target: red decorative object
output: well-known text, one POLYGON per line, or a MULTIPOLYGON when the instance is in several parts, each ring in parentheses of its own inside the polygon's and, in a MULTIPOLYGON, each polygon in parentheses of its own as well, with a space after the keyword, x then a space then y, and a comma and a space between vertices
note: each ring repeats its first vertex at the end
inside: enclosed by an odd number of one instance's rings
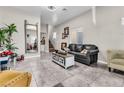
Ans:
POLYGON ((0 52, 0 56, 6 56, 14 54, 12 51, 8 50, 5 50, 7 51, 3 51, 1 54, 0 52))
POLYGON ((24 59, 24 55, 20 55, 22 56, 18 56, 16 60, 19 61, 23 61, 24 59))
POLYGON ((24 60, 24 55, 21 55, 21 60, 24 60))

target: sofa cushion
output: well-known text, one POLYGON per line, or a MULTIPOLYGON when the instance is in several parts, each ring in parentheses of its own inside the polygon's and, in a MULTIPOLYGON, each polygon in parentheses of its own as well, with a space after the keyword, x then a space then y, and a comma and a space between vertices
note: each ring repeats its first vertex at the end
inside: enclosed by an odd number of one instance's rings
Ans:
POLYGON ((113 59, 112 58, 111 63, 115 64, 122 65, 124 66, 124 59, 113 59))
POLYGON ((69 51, 68 53, 75 55, 82 56, 87 56, 84 54, 79 52, 69 51))
POLYGON ((81 52, 83 48, 83 45, 81 44, 77 44, 76 46, 76 50, 74 51, 78 52, 81 52))
POLYGON ((124 59, 124 54, 120 53, 115 53, 117 54, 114 54, 112 58, 115 59, 124 59))
POLYGON ((70 44, 69 47, 70 51, 75 51, 76 49, 76 44, 70 44))
POLYGON ((84 49, 91 50, 98 49, 97 46, 90 44, 84 44, 83 47, 84 49))

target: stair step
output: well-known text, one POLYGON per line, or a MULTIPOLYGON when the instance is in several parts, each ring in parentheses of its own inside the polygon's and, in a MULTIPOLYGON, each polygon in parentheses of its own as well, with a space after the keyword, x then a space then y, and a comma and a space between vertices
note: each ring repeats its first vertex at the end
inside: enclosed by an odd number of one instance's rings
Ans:
POLYGON ((54 52, 55 50, 50 40, 49 41, 49 52, 54 52))

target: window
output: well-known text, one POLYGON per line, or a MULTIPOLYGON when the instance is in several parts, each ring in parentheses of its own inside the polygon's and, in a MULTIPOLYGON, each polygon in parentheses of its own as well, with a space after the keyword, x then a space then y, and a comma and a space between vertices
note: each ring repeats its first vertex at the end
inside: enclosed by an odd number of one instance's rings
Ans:
POLYGON ((79 44, 83 44, 83 32, 77 32, 77 43, 79 44))
POLYGON ((53 34, 53 39, 57 39, 56 38, 57 33, 55 31, 53 34))

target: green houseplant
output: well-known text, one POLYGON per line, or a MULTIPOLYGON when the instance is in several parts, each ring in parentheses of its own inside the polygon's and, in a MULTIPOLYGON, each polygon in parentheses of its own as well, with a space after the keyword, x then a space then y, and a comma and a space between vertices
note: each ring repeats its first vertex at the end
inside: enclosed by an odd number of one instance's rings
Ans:
POLYGON ((0 47, 2 47, 3 43, 4 45, 7 39, 6 35, 6 31, 5 30, 1 28, 0 31, 0 47))
POLYGON ((7 35, 6 44, 5 43, 7 50, 15 51, 15 50, 19 48, 15 47, 15 45, 16 44, 12 43, 12 37, 13 33, 17 32, 16 27, 16 25, 14 24, 9 24, 11 25, 6 25, 7 27, 5 30, 5 31, 7 35))
POLYGON ((12 43, 13 39, 12 38, 13 33, 17 32, 16 27, 16 25, 14 24, 9 24, 11 25, 6 25, 6 27, 5 28, 1 28, 0 31, 0 46, 3 45, 6 47, 6 51, 5 51, 1 53, 5 53, 1 55, 4 56, 2 55, 7 56, 9 56, 10 57, 12 62, 14 63, 14 68, 15 66, 15 65, 17 58, 16 57, 18 56, 15 50, 18 49, 15 45, 16 44, 12 43))
POLYGON ((17 32, 16 27, 16 25, 14 24, 9 24, 11 25, 6 25, 7 27, 7 29, 5 29, 7 34, 7 38, 5 46, 6 46, 6 49, 14 52, 14 55, 12 55, 13 59, 15 57, 17 57, 17 52, 16 54, 15 50, 18 49, 15 45, 16 44, 12 43, 13 39, 12 38, 13 33, 17 32))
POLYGON ((16 54, 15 50, 18 49, 15 45, 15 44, 11 42, 13 41, 12 38, 13 33, 17 32, 16 27, 16 25, 15 24, 11 24, 9 25, 5 25, 5 27, 0 29, 0 48, 2 45, 6 47, 6 51, 7 50, 11 51, 15 54, 11 56, 17 56, 17 52, 16 54))

